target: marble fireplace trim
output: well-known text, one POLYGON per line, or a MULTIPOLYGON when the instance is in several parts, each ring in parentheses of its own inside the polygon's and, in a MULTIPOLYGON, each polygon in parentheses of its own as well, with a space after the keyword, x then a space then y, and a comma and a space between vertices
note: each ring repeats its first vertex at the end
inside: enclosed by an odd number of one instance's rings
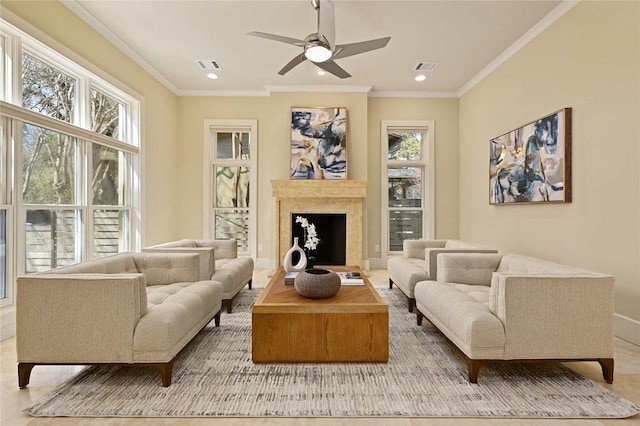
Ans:
MULTIPOLYGON (((291 245, 291 213, 329 213, 346 214, 346 264, 363 267, 363 223, 362 218, 364 197, 366 197, 366 181, 346 180, 288 180, 286 181, 272 181, 273 195, 276 200, 276 233, 277 237, 276 258, 276 264, 281 267, 284 256, 291 245)), ((322 230, 318 229, 319 238, 322 239, 322 230)))

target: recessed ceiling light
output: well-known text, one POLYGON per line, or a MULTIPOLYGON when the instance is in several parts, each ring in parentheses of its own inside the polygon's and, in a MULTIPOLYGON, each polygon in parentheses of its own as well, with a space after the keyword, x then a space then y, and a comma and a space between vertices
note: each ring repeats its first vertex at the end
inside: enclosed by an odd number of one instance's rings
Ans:
POLYGON ((415 81, 421 82, 422 81, 426 80, 426 76, 423 74, 419 74, 415 76, 415 81))
POLYGON ((318 67, 316 68, 316 72, 319 76, 323 76, 326 75, 326 71, 325 71, 322 69, 318 67))
POLYGON ((205 76, 207 76, 207 78, 215 80, 216 79, 218 79, 218 75, 214 73, 209 73, 205 76))

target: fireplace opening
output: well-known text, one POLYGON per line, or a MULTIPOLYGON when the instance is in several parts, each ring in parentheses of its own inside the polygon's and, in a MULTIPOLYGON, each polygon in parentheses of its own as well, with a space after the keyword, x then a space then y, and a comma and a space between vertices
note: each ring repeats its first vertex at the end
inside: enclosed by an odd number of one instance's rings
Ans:
MULTIPOLYGON (((300 223, 296 223, 296 217, 301 216, 307 219, 309 223, 314 224, 320 242, 315 250, 311 251, 311 255, 315 257, 314 263, 318 265, 346 265, 346 214, 320 213, 315 214, 303 213, 291 213, 291 233, 292 237, 291 244, 293 244, 293 238, 298 237, 300 246, 304 249, 304 230, 300 223)), ((296 264, 299 258, 294 252, 293 264, 296 264)))

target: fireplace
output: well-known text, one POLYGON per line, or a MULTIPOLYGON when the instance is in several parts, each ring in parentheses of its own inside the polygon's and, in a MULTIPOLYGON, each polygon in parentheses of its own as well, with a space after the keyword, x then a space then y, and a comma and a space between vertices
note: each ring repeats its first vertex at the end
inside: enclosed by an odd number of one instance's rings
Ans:
MULTIPOLYGON (((315 250, 308 253, 315 258, 314 263, 320 265, 346 265, 346 215, 338 213, 292 213, 291 221, 292 227, 291 231, 292 235, 291 244, 293 244, 293 238, 298 237, 300 246, 304 248, 305 241, 304 236, 304 230, 300 224, 295 221, 296 217, 301 216, 307 219, 309 223, 314 224, 316 228, 320 242, 315 250)), ((297 259, 293 259, 293 264, 297 264, 297 259)))
MULTIPOLYGON (((312 214, 341 214, 345 216, 345 260, 343 264, 363 267, 363 202, 366 195, 366 181, 346 180, 288 180, 284 181, 272 181, 273 194, 276 201, 276 264, 281 267, 284 256, 292 244, 292 214, 304 216, 312 214)), ((321 240, 323 230, 318 228, 321 240)))

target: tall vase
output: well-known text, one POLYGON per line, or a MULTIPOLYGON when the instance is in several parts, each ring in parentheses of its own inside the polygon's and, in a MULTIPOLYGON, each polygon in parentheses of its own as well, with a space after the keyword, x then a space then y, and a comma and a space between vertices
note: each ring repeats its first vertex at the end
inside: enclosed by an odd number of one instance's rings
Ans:
POLYGON ((283 263, 284 268, 286 272, 300 272, 304 270, 307 263, 307 259, 303 249, 299 245, 298 241, 299 239, 298 237, 294 237, 294 241, 293 246, 289 249, 285 255, 283 263), (300 258, 297 264, 293 265, 292 257, 294 252, 298 252, 300 254, 300 258))

